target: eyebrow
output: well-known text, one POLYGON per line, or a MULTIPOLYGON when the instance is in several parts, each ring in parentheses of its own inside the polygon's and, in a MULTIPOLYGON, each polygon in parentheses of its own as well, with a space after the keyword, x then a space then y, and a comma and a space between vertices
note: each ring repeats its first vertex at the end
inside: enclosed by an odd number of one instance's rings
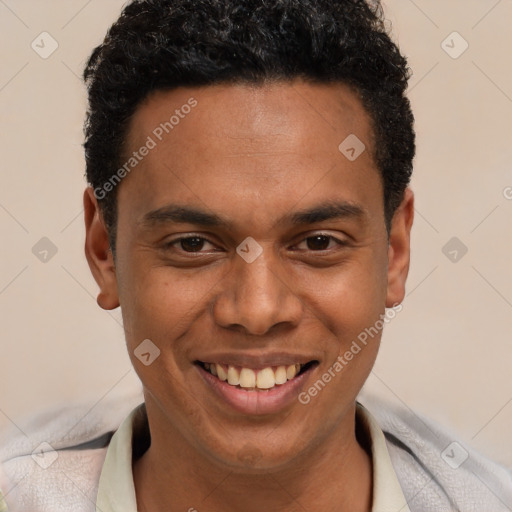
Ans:
MULTIPOLYGON (((309 208, 286 214, 281 217, 276 221, 276 225, 290 224, 295 225, 304 225, 318 223, 323 221, 350 218, 361 219, 368 215, 366 209, 355 203, 344 201, 328 201, 309 208)), ((232 222, 216 214, 210 213, 198 208, 194 208, 186 206, 172 205, 168 205, 152 211, 144 215, 141 222, 144 227, 151 227, 168 223, 182 223, 193 224, 208 227, 221 227, 228 228, 232 227, 232 222)))
POLYGON ((287 221, 295 225, 300 224, 311 224, 329 220, 348 218, 356 218, 361 219, 367 215, 366 209, 359 205, 351 202, 341 201, 343 202, 331 202, 323 203, 312 208, 299 211, 284 217, 278 222, 287 221))
POLYGON ((199 209, 183 206, 170 205, 154 210, 146 214, 142 219, 142 224, 149 227, 161 224, 170 223, 186 223, 199 225, 209 227, 229 227, 230 223, 219 216, 199 209))

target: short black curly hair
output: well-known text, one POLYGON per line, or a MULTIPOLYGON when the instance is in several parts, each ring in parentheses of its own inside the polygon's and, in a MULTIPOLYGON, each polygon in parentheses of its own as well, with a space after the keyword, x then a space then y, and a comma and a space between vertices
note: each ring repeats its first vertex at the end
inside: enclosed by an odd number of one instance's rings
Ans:
MULTIPOLYGON (((225 83, 243 83, 260 84, 268 81, 301 79, 318 83, 344 83, 354 88, 372 120, 375 146, 374 157, 383 181, 386 226, 389 232, 390 222, 410 179, 415 149, 414 119, 405 93, 410 72, 405 59, 387 33, 380 3, 374 0, 132 0, 109 30, 102 44, 93 50, 84 71, 89 103, 85 125, 86 178, 95 190, 102 187, 122 165, 121 157, 130 119, 142 101, 153 91, 184 86, 201 86, 225 83)), ((97 197, 109 234, 111 249, 115 250, 117 207, 115 186, 112 191, 97 197)))

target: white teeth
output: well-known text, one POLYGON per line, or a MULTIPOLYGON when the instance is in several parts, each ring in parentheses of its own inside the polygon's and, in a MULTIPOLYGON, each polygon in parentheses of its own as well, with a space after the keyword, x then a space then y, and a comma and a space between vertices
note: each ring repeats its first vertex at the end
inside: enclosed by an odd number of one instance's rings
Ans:
POLYGON ((287 380, 287 376, 286 367, 284 366, 278 366, 275 372, 275 384, 280 385, 280 384, 284 384, 287 380))
POLYGON ((296 365, 289 365, 286 369, 287 379, 289 380, 293 379, 296 375, 297 372, 296 365))
MULTIPOLYGON (((221 365, 217 364, 216 363, 215 366, 218 378, 222 381, 226 381, 227 379, 227 374, 223 367, 221 365)), ((212 368, 214 365, 211 365, 212 368)), ((211 372, 211 367, 210 370, 211 372)))
POLYGON ((302 364, 295 364, 286 366, 282 365, 277 367, 267 367, 260 370, 255 370, 248 368, 241 368, 240 371, 234 366, 229 365, 226 372, 226 367, 217 363, 204 363, 204 368, 208 370, 222 381, 227 381, 230 385, 245 388, 271 389, 277 385, 281 385, 294 378, 301 371, 302 364))
POLYGON ((240 372, 239 381, 239 385, 244 388, 252 388, 256 387, 256 377, 255 373, 252 369, 246 368, 242 368, 240 372))
MULTIPOLYGON (((257 375, 256 382, 256 387, 263 389, 269 389, 274 387, 276 383, 274 371, 269 367, 259 371, 257 375)), ((241 371, 243 372, 245 370, 245 369, 241 371)))
POLYGON ((230 385, 235 385, 233 386, 239 385, 239 373, 235 367, 231 366, 228 366, 227 380, 230 385))

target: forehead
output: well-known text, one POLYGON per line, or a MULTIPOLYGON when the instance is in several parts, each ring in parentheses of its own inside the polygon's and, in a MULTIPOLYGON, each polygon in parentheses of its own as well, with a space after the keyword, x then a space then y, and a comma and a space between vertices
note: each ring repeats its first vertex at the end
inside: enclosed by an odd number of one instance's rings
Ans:
POLYGON ((125 159, 145 146, 152 146, 125 179, 119 191, 119 203, 124 202, 122 197, 128 195, 132 219, 137 220, 148 211, 179 200, 217 211, 244 204, 248 208, 238 216, 263 218, 263 210, 256 208, 263 202, 271 203, 281 202, 284 210, 307 196, 313 201, 317 195, 332 195, 326 199, 346 199, 352 201, 373 202, 379 194, 380 178, 373 159, 373 139, 370 119, 357 96, 349 87, 341 84, 315 84, 300 82, 278 82, 262 85, 220 85, 197 88, 182 88, 154 93, 140 105, 131 120, 127 139, 125 159), (339 150, 344 140, 361 142, 366 148, 356 160, 351 160, 339 150))
POLYGON ((338 138, 344 134, 354 133, 363 136, 371 134, 369 117, 355 92, 345 84, 319 84, 297 81, 291 82, 270 82, 262 85, 248 84, 229 84, 192 88, 180 88, 170 91, 160 90, 153 93, 138 107, 130 123, 127 140, 130 147, 140 142, 150 133, 158 138, 172 133, 173 137, 166 137, 169 144, 189 141, 201 147, 203 141, 208 145, 213 138, 222 150, 224 145, 244 144, 249 149, 264 141, 272 144, 275 149, 286 145, 286 138, 299 137, 308 140, 324 138, 327 131, 338 134, 338 138), (166 122, 173 126, 168 134, 163 126, 163 133, 157 128, 166 122), (194 117, 192 130, 182 120, 187 117, 194 117), (189 137, 196 134, 199 128, 201 137, 189 137))

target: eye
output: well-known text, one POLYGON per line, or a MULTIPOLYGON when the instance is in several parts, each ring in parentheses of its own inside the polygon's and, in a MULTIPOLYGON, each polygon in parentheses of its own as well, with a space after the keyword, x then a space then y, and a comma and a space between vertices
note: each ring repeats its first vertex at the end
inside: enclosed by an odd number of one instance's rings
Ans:
POLYGON ((198 237, 191 237, 187 238, 183 238, 179 241, 181 249, 187 252, 198 252, 204 247, 205 243, 205 239, 198 237))
POLYGON ((182 237, 169 242, 165 244, 165 248, 171 248, 183 251, 189 253, 197 253, 202 251, 207 245, 212 246, 206 248, 206 251, 211 251, 216 249, 216 247, 204 237, 196 236, 189 236, 187 237, 182 237))
POLYGON ((321 234, 316 234, 318 235, 309 236, 299 243, 296 247, 301 250, 318 251, 323 251, 337 248, 338 247, 346 245, 346 242, 339 240, 331 235, 321 234))

